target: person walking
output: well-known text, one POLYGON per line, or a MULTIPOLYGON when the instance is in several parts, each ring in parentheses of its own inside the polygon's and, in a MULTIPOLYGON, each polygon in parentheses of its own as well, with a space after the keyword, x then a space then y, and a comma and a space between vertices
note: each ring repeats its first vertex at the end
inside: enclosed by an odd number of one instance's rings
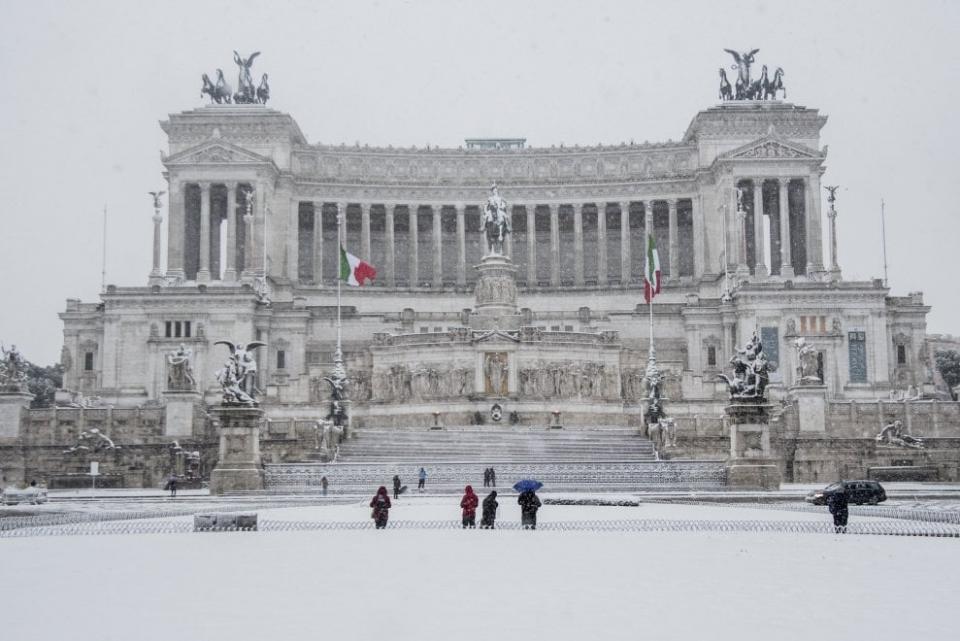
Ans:
POLYGON ((422 492, 425 488, 425 483, 427 476, 425 469, 421 467, 418 473, 418 491, 422 492))
POLYGON ((328 480, 326 476, 322 475, 320 483, 321 483, 322 495, 325 496, 327 495, 328 484, 328 480))
POLYGON ((480 527, 482 529, 494 529, 497 507, 498 509, 498 503, 496 499, 497 495, 497 491, 493 491, 483 500, 482 507, 482 515, 480 527))
POLYGON ((371 516, 374 520, 376 529, 383 529, 387 526, 389 510, 392 506, 385 486, 380 486, 370 503, 372 510, 371 516))
POLYGON ((393 478, 393 487, 394 499, 398 499, 399 497, 401 486, 401 478, 396 474, 393 478))
POLYGON ((471 485, 465 486, 465 493, 460 503, 462 510, 462 524, 463 528, 476 528, 476 512, 479 502, 479 500, 471 485))
POLYGON ((167 488, 170 492, 170 498, 176 498, 177 486, 177 478, 175 474, 171 473, 168 479, 167 488))
POLYGON ((846 533, 849 512, 848 503, 848 498, 845 490, 842 488, 837 491, 831 492, 827 499, 827 505, 830 513, 832 514, 836 533, 846 533))
POLYGON ((495 469, 492 467, 489 468, 490 476, 490 486, 495 488, 496 486, 496 478, 495 469))
POLYGON ((483 484, 484 488, 489 487, 490 481, 490 468, 485 468, 483 472, 483 484))
POLYGON ((541 501, 533 490, 528 490, 521 493, 518 498, 518 502, 521 508, 521 524, 523 529, 536 529, 536 522, 537 512, 541 505, 541 501))

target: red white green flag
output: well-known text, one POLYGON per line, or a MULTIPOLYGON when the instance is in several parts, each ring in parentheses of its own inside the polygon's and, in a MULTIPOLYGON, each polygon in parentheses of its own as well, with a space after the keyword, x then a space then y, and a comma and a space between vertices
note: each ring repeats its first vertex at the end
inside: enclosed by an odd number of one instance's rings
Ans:
POLYGON ((372 265, 349 253, 340 245, 340 280, 351 286, 360 286, 364 285, 366 280, 373 280, 376 275, 376 270, 372 265))
POLYGON ((653 299, 661 290, 661 268, 659 256, 653 235, 648 235, 648 242, 644 281, 644 292, 645 302, 650 304, 653 299))

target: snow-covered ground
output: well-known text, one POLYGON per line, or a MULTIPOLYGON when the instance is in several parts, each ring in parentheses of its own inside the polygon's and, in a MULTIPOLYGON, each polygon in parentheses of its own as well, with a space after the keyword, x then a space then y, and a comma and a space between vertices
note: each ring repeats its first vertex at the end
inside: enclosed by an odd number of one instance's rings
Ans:
MULTIPOLYGON (((960 543, 955 539, 799 534, 472 531, 399 529, 100 536, 59 536, 0 539, 0 563, 4 577, 0 610, 3 639, 139 640, 202 639, 209 641, 248 639, 530 639, 818 639, 952 639, 956 637, 955 601, 960 585, 960 543)), ((601 519, 827 519, 827 515, 727 506, 647 505, 636 507, 544 506, 541 522, 601 519)), ((260 510, 261 519, 301 521, 352 521, 369 519, 369 507, 358 504, 260 510)), ((401 520, 457 519, 458 510, 452 497, 410 497, 400 499, 390 518, 401 520)), ((500 519, 519 520, 516 500, 501 500, 500 519)))

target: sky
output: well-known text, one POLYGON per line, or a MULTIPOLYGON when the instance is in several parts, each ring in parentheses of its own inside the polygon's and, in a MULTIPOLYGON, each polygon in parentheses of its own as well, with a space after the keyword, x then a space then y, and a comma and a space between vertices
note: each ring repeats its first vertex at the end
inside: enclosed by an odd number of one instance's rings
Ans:
POLYGON ((929 305, 928 332, 960 334, 956 252, 960 231, 954 153, 960 146, 955 110, 960 101, 960 49, 955 45, 960 2, 866 2, 502 1, 181 2, 69 2, 1 0, 0 53, 4 69, 0 100, 0 239, 0 340, 41 365, 57 361, 62 343, 61 313, 68 297, 96 301, 101 288, 106 207, 106 283, 144 286, 151 266, 152 202, 146 192, 165 188, 159 153, 167 144, 157 122, 169 114, 202 106, 200 75, 221 68, 235 82, 234 52, 262 51, 251 70, 255 78, 269 72, 273 108, 292 114, 311 143, 457 147, 467 137, 525 137, 532 146, 679 140, 694 114, 717 103, 717 68, 733 64, 723 49, 760 49, 756 63, 784 67, 788 100, 828 115, 820 143, 830 146, 823 184, 838 184, 839 261, 846 279, 883 277, 880 204, 885 200, 889 284, 895 296, 922 289, 929 305))

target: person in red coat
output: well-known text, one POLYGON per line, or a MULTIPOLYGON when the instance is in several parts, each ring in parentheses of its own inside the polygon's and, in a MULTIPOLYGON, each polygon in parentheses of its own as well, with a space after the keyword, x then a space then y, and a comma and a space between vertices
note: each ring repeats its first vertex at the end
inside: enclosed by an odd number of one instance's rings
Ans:
POLYGON ((389 508, 391 508, 391 502, 385 486, 380 486, 376 494, 370 503, 370 507, 373 508, 371 516, 375 521, 376 529, 383 529, 387 526, 389 508))
POLYGON ((477 496, 474 492, 472 486, 468 485, 465 488, 465 493, 461 501, 460 505, 462 509, 462 522, 463 528, 476 528, 476 511, 479 504, 479 500, 477 496))

